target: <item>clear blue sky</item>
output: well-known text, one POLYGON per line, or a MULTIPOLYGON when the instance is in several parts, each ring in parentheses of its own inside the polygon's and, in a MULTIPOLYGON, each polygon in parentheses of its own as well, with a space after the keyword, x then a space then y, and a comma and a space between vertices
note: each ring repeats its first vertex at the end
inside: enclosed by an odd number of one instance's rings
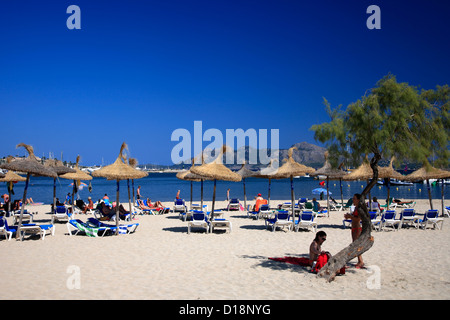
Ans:
POLYGON ((26 153, 15 149, 16 144, 22 142, 33 145, 38 156, 52 151, 58 159, 63 150, 65 160, 74 160, 79 153, 83 165, 110 163, 116 158, 122 141, 128 142, 130 154, 141 163, 171 164, 170 152, 177 142, 170 142, 172 132, 179 127, 193 131, 194 120, 203 120, 203 129, 216 128, 225 133, 225 129, 280 129, 280 147, 285 148, 302 141, 314 143, 311 125, 328 121, 322 102, 325 96, 333 106, 354 102, 388 72, 396 75, 399 81, 428 88, 450 83, 449 1, 303 1, 195 0, 125 1, 31 1, 3 1, 0 8, 0 92, 1 124, 0 156, 26 153), (371 3, 381 7, 381 30, 370 30, 366 28, 367 8, 371 3), (73 3, 81 8, 81 30, 68 30, 66 8, 73 3))

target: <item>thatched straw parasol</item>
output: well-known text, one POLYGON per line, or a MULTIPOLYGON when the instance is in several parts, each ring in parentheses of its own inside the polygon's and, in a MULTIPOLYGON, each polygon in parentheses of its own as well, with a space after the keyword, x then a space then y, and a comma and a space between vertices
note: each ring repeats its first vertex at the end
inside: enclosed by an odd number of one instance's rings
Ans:
POLYGON ((60 177, 64 179, 73 180, 72 199, 72 213, 74 213, 74 209, 75 205, 74 200, 74 194, 78 192, 77 188, 82 180, 92 180, 92 176, 84 172, 78 168, 79 166, 80 156, 78 155, 76 159, 75 172, 70 172, 60 175, 60 177))
POLYGON ((387 183, 387 199, 386 201, 387 209, 389 208, 390 190, 390 179, 403 180, 405 179, 405 176, 404 176, 395 170, 393 168, 393 162, 395 161, 395 157, 392 157, 388 166, 386 167, 378 167, 378 177, 382 179, 386 179, 387 183))
MULTIPOLYGON (((77 171, 76 170, 63 165, 62 161, 55 159, 48 159, 44 162, 44 166, 51 168, 58 176, 68 173, 74 173, 77 171)), ((56 206, 56 177, 54 177, 53 180, 53 210, 55 210, 56 206)))
POLYGON ((295 215, 294 206, 295 208, 294 199, 294 195, 293 176, 303 176, 315 172, 315 169, 299 163, 293 159, 293 151, 297 147, 291 147, 288 152, 288 158, 284 164, 279 168, 277 172, 272 175, 281 178, 290 178, 291 188, 291 201, 292 209, 293 223, 295 223, 295 215))
MULTIPOLYGON (((445 179, 450 177, 450 172, 448 171, 432 167, 428 160, 423 166, 423 167, 419 169, 404 177, 404 180, 411 181, 426 181, 427 186, 430 205, 430 208, 433 209, 431 193, 429 179, 445 179)), ((444 199, 444 194, 443 192, 444 186, 442 186, 442 215, 443 213, 444 207, 443 203, 444 199)), ((441 184, 444 185, 444 183, 441 184)))
POLYGON ((244 163, 242 165, 241 169, 236 172, 238 174, 242 177, 244 194, 244 207, 247 211, 246 199, 247 200, 246 194, 246 190, 245 179, 250 177, 254 177, 258 174, 257 173, 248 169, 246 165, 246 164, 245 160, 244 163))
POLYGON ((120 217, 119 212, 119 208, 120 204, 119 199, 119 181, 129 179, 137 179, 142 178, 148 175, 147 173, 133 168, 124 162, 124 158, 123 151, 128 147, 124 141, 120 149, 119 155, 113 164, 104 167, 100 169, 93 172, 91 176, 98 177, 103 177, 109 180, 117 180, 117 190, 116 197, 117 195, 116 206, 116 223, 117 229, 116 234, 118 234, 119 230, 118 226, 120 217))
MULTIPOLYGON (((13 183, 21 181, 26 181, 26 178, 21 176, 17 174, 12 171, 8 171, 6 174, 5 173, 1 179, 0 177, 0 182, 6 182, 8 186, 9 201, 8 204, 8 212, 12 211, 11 210, 11 204, 12 200, 11 196, 13 192, 13 183)), ((12 159, 12 157, 8 157, 6 162, 10 162, 12 159)))
POLYGON ((224 166, 222 162, 222 157, 225 152, 230 148, 224 145, 221 150, 221 151, 217 157, 213 162, 209 163, 191 167, 190 171, 194 173, 214 180, 213 198, 212 207, 210 218, 211 222, 214 218, 214 211, 216 192, 216 181, 219 180, 231 181, 238 182, 242 180, 241 176, 224 166))
MULTIPOLYGON (((193 182, 198 182, 203 182, 203 179, 208 179, 202 176, 192 173, 189 168, 189 170, 182 171, 177 173, 176 176, 178 179, 183 180, 190 181, 190 205, 192 208, 193 196, 193 182)), ((203 209, 203 183, 202 183, 201 206, 203 209)), ((194 165, 194 157, 192 160, 192 164, 191 169, 194 165)))
POLYGON ((23 196, 21 209, 18 228, 16 234, 16 238, 20 238, 20 228, 22 227, 22 223, 24 207, 26 202, 26 197, 30 176, 32 174, 40 176, 56 177, 57 175, 54 171, 46 167, 39 162, 36 158, 34 154, 34 150, 32 146, 23 143, 19 143, 16 148, 20 147, 24 147, 27 151, 29 153, 28 157, 24 159, 14 160, 9 163, 7 163, 0 165, 0 168, 15 171, 23 172, 27 173, 25 186, 23 196))
POLYGON ((341 200, 341 207, 342 209, 344 205, 343 202, 342 179, 347 173, 342 170, 338 168, 333 168, 329 162, 328 159, 328 151, 326 151, 324 155, 325 157, 325 163, 323 167, 317 170, 313 173, 312 172, 311 176, 326 176, 327 184, 326 183, 327 193, 327 204, 328 216, 330 211, 329 200, 329 180, 339 180, 340 182, 341 200))
POLYGON ((281 179, 290 178, 291 186, 291 203, 292 207, 293 223, 295 223, 294 199, 294 195, 293 176, 303 176, 306 174, 310 174, 316 171, 314 168, 306 166, 297 162, 293 158, 293 151, 297 147, 291 147, 288 152, 288 157, 283 165, 275 171, 266 173, 266 177, 270 179, 281 179))

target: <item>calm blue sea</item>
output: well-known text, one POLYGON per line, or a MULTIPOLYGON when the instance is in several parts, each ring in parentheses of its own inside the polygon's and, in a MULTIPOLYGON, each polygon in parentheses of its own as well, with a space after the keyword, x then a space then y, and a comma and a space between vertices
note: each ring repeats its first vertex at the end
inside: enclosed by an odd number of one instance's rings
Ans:
MULTIPOLYGON (((148 197, 153 201, 173 201, 179 189, 182 196, 187 202, 190 198, 190 182, 177 179, 174 173, 150 173, 148 177, 135 181, 135 190, 140 184, 142 197, 148 197)), ((53 179, 44 177, 31 177, 27 197, 33 198, 34 202, 42 202, 46 204, 51 204, 53 195, 53 179)), ((87 197, 91 196, 94 202, 103 197, 106 192, 112 200, 116 200, 116 181, 109 181, 103 178, 94 178, 91 182, 93 192, 89 193, 87 186, 78 192, 82 200, 87 201, 87 197)), ((391 186, 391 196, 400 199, 428 199, 426 184, 418 183, 411 186, 391 186)), ((294 179, 295 198, 305 197, 310 198, 314 197, 311 190, 321 187, 318 180, 303 177, 294 179)), ((243 182, 235 182, 217 181, 217 200, 226 200, 226 194, 228 187, 230 190, 230 197, 243 200, 243 182)), ((246 181, 246 189, 247 199, 253 199, 258 192, 266 199, 268 194, 268 180, 249 177, 246 181)), ((288 178, 283 180, 273 180, 271 184, 271 199, 280 200, 290 200, 290 182, 288 178)), ((354 194, 362 191, 365 183, 356 181, 346 182, 342 181, 344 201, 350 198, 354 194)), ((57 187, 56 195, 62 202, 68 193, 72 191, 71 180, 60 179, 56 181, 57 187)), ((387 196, 387 187, 383 185, 376 185, 370 194, 384 200, 387 196)), ((340 197, 340 188, 339 181, 330 181, 329 188, 333 198, 339 201, 340 197)), ((213 181, 204 181, 204 200, 212 200, 213 188, 213 181)), ((120 181, 120 202, 126 202, 128 198, 127 181, 120 181)), ((11 198, 16 199, 22 198, 25 182, 19 182, 14 186, 15 195, 11 198)), ((195 201, 200 201, 200 182, 193 182, 193 197, 195 201)), ((430 186, 433 199, 441 199, 441 185, 430 186)), ((7 193, 6 183, 0 183, 0 194, 7 193)), ((446 199, 450 199, 450 186, 446 185, 444 193, 446 199)))

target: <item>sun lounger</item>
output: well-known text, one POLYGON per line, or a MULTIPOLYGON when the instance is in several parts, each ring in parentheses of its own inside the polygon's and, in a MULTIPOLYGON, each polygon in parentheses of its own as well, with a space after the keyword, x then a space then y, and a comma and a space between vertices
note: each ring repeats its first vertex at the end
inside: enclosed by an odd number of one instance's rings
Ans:
POLYGON ((3 216, 4 217, 0 217, 0 235, 4 235, 7 240, 11 240, 14 233, 15 234, 17 231, 17 226, 12 226, 10 227, 7 222, 7 219, 3 216))
POLYGON ((68 212, 68 208, 67 208, 64 206, 57 206, 52 215, 52 223, 54 223, 58 221, 69 221, 71 216, 73 216, 68 212))
MULTIPOLYGON (((25 221, 31 223, 33 222, 33 215, 30 213, 25 209, 23 213, 22 220, 23 223, 25 221)), ((20 210, 16 210, 11 213, 13 220, 13 224, 17 224, 19 222, 20 216, 20 210)))
POLYGON ((177 199, 174 201, 173 212, 186 212, 187 210, 187 206, 185 205, 185 201, 182 199, 177 199))
POLYGON ((301 228, 311 229, 315 232, 317 229, 317 221, 315 220, 315 216, 316 216, 314 212, 310 210, 305 210, 301 212, 298 218, 295 222, 295 231, 297 231, 301 228))
POLYGON ((407 208, 402 210, 400 219, 401 221, 400 228, 404 225, 408 225, 406 226, 412 225, 416 228, 420 227, 419 226, 419 219, 415 212, 415 210, 411 208, 407 208))
POLYGON ((207 234, 210 228, 210 224, 208 220, 207 219, 207 214, 202 211, 195 211, 192 213, 192 217, 191 221, 188 221, 188 235, 190 232, 192 227, 193 228, 205 228, 207 234))
POLYGON ((282 227, 280 228, 284 229, 284 227, 288 227, 289 232, 290 231, 293 223, 290 219, 290 215, 288 211, 286 210, 280 210, 275 214, 275 218, 266 220, 266 225, 271 227, 273 232, 274 231, 275 231, 277 227, 282 227))
MULTIPOLYGON (((134 223, 132 224, 119 224, 119 234, 127 234, 134 233, 139 225, 139 223, 134 223)), ((101 228, 109 228, 111 231, 116 232, 117 228, 115 225, 106 224, 99 220, 94 218, 88 218, 88 222, 94 226, 94 227, 101 228)))
POLYGON ((381 218, 378 213, 378 211, 369 211, 369 214, 373 229, 376 230, 381 231, 382 222, 381 218))
POLYGON ((239 199, 231 199, 227 207, 227 211, 239 211, 241 206, 239 199))
POLYGON ((401 220, 397 219, 396 218, 396 214, 395 210, 388 210, 382 214, 382 230, 386 230, 384 229, 388 226, 391 226, 395 231, 395 226, 397 226, 397 232, 400 228, 401 220))
POLYGON ((23 224, 20 228, 17 226, 9 226, 5 217, 0 217, 0 234, 5 235, 6 240, 11 240, 13 235, 19 232, 21 241, 27 234, 38 234, 43 241, 48 233, 54 236, 55 228, 53 224, 44 225, 32 224, 23 224))
POLYGON ((210 232, 213 232, 215 228, 224 228, 228 229, 231 234, 232 226, 231 221, 224 219, 214 219, 214 220, 210 222, 210 232))
POLYGON ((101 233, 102 237, 109 231, 111 231, 111 228, 107 227, 96 227, 92 225, 86 223, 78 219, 72 219, 67 222, 67 227, 69 235, 72 235, 72 231, 76 231, 74 235, 76 235, 81 232, 90 237, 98 237, 100 232, 101 233))
POLYGON ((444 208, 444 214, 448 217, 450 218, 450 206, 448 206, 444 208))
POLYGON ((25 236, 25 235, 30 234, 39 235, 42 240, 44 240, 46 235, 49 234, 54 235, 55 229, 55 228, 53 224, 43 225, 30 224, 26 224, 21 226, 21 227, 17 229, 20 235, 20 239, 23 240, 25 236))
POLYGON ((420 220, 419 218, 419 225, 425 230, 428 225, 432 225, 434 229, 436 229, 441 230, 443 226, 443 218, 439 218, 439 211, 437 210, 429 210, 425 212, 424 219, 420 220), (439 228, 439 224, 440 222, 440 226, 439 228))

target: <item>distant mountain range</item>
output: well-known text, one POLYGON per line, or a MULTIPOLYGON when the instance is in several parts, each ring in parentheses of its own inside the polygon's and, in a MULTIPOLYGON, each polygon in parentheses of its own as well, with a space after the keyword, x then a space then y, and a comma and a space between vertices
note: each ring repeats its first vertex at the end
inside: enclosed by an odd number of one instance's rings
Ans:
MULTIPOLYGON (((294 147, 293 156, 294 160, 302 164, 316 168, 320 168, 324 164, 325 160, 324 153, 325 155, 326 148, 305 142, 301 142, 291 146, 294 147)), ((140 164, 139 167, 154 170, 164 170, 168 169, 177 170, 190 168, 191 164, 178 164, 170 166, 166 166, 151 164, 140 164)), ((234 158, 234 164, 227 165, 230 169, 235 170, 239 169, 242 165, 237 161, 238 157, 238 152, 236 149, 233 156, 234 158)), ((288 149, 279 149, 279 162, 281 166, 283 164, 283 160, 288 158, 288 149)), ((245 159, 248 163, 250 152, 256 152, 253 154, 258 154, 258 151, 250 147, 246 146, 243 151, 245 155, 245 159)), ((248 167, 254 170, 268 166, 260 163, 258 156, 258 164, 249 164, 248 167)), ((215 157, 214 153, 210 158, 207 157, 204 162, 209 162, 210 159, 215 157)), ((269 156, 271 151, 261 150, 261 152, 265 152, 269 156)), ((226 157, 224 154, 223 162, 226 163, 226 157)))

